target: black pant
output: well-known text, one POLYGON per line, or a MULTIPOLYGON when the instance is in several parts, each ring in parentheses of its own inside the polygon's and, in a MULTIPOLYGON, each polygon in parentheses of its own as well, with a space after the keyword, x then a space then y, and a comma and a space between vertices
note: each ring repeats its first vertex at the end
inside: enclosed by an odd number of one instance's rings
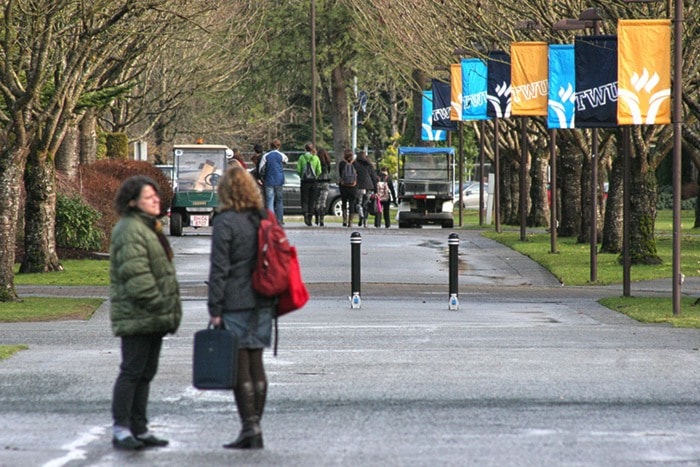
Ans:
POLYGON ((391 224, 390 219, 390 205, 391 203, 389 199, 385 201, 381 201, 382 207, 382 213, 376 215, 375 216, 375 222, 374 220, 375 227, 381 227, 381 217, 383 213, 384 220, 386 228, 389 228, 391 224))
POLYGON ((350 187, 340 186, 340 190, 342 206, 344 217, 348 217, 349 220, 349 215, 356 212, 357 196, 357 192, 356 187, 350 187))
POLYGON ((316 185, 315 181, 306 182, 308 181, 302 181, 300 187, 301 207, 303 214, 308 215, 315 214, 315 205, 317 194, 316 185))
POLYGON ((112 409, 114 424, 130 428, 133 435, 144 434, 147 430, 147 407, 150 384, 157 371, 163 333, 132 336, 125 336, 121 338, 121 347, 122 361, 120 367, 120 372, 115 383, 113 393, 112 409))

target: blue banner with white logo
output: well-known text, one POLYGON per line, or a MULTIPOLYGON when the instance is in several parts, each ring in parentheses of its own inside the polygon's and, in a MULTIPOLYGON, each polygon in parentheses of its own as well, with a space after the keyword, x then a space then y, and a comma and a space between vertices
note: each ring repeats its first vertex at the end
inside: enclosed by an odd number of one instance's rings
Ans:
POLYGON ((432 79, 433 103, 433 112, 432 125, 433 129, 437 129, 449 131, 457 131, 457 122, 450 119, 451 107, 451 87, 450 83, 446 83, 436 79, 432 79))
POLYGON ((482 60, 477 58, 461 59, 462 75, 462 120, 466 121, 475 120, 483 120, 488 119, 487 112, 487 77, 488 71, 486 63, 482 60))
POLYGON ((576 86, 576 128, 594 128, 617 127, 617 110, 618 92, 617 85, 618 77, 617 36, 576 36, 574 45, 576 86))
POLYGON ((547 117, 548 127, 553 129, 574 128, 576 91, 575 83, 574 50, 574 44, 549 44, 549 80, 548 113, 547 117))
POLYGON ((433 92, 428 90, 429 91, 423 91, 422 100, 422 110, 421 141, 446 141, 446 132, 441 130, 433 130, 432 126, 433 108, 433 92))
POLYGON ((487 114, 488 118, 509 118, 511 115, 512 102, 511 104, 511 68, 510 57, 505 51, 492 51, 488 53, 487 70, 487 97, 488 101, 487 114))

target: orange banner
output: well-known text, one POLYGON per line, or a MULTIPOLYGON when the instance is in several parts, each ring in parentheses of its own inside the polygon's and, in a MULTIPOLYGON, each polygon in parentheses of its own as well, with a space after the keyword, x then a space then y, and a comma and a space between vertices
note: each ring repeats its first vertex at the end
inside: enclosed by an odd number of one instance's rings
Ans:
POLYGON ((617 119, 619 125, 638 125, 667 124, 671 123, 671 20, 618 20, 618 104, 617 119))
POLYGON ((548 44, 544 42, 516 42, 511 44, 511 81, 512 115, 517 116, 546 116, 548 112, 548 44))
POLYGON ((462 116, 462 103, 463 99, 462 94, 462 71, 461 64, 450 64, 451 84, 451 103, 450 120, 460 121, 462 116))

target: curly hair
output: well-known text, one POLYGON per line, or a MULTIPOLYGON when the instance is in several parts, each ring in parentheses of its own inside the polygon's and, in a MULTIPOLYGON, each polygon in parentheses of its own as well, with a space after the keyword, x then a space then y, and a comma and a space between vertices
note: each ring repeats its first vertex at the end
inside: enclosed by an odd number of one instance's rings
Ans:
POLYGON ((121 185, 118 190, 114 200, 114 206, 117 213, 122 216, 131 211, 137 209, 130 205, 131 201, 138 200, 145 185, 150 185, 162 200, 162 195, 159 185, 150 177, 143 175, 136 175, 125 180, 121 185))
POLYGON ((217 191, 219 202, 218 211, 222 211, 230 209, 239 212, 247 210, 262 210, 264 207, 259 187, 253 177, 248 171, 236 164, 228 168, 219 182, 217 187, 217 191))

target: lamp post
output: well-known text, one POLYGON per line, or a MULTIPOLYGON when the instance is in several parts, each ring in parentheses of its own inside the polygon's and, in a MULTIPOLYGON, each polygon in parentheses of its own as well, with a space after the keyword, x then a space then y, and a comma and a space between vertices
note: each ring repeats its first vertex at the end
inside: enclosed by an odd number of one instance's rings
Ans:
MULTIPOLYGON (((682 139, 682 66, 683 62, 682 47, 682 38, 684 15, 682 0, 674 0, 673 29, 674 40, 673 49, 673 61, 672 102, 673 149, 672 174, 673 200, 673 234, 672 247, 673 251, 672 268, 672 293, 673 315, 678 317, 681 313, 681 296, 682 275, 680 269, 681 239, 681 159, 682 139)), ((660 0, 622 0, 626 3, 652 3, 660 0)))
MULTIPOLYGON (((598 144, 599 140, 598 135, 598 128, 591 128, 591 180, 590 203, 591 210, 590 217, 590 281, 594 284, 597 280, 597 244, 598 216, 598 173, 599 157, 598 144)), ((599 35, 600 31, 599 22, 603 19, 594 7, 584 11, 580 14, 578 19, 565 19, 555 22, 552 28, 554 30, 576 30, 593 29, 594 35, 599 35)), ((554 201, 554 185, 552 186, 552 196, 554 201)), ((552 135, 556 139, 556 132, 552 135)), ((553 207, 557 207, 553 200, 553 207)), ((555 245, 553 240, 552 249, 555 245)), ((555 156, 551 156, 553 161, 555 156)))

